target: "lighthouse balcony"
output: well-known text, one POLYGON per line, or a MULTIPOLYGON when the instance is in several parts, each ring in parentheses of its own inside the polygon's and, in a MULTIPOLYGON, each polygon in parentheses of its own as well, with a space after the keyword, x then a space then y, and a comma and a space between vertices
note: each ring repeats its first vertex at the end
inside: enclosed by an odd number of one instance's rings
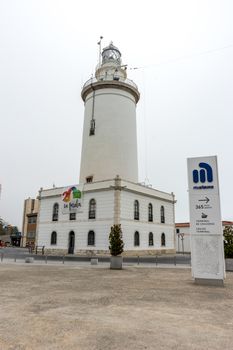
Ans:
POLYGON ((107 88, 112 88, 121 89, 125 90, 129 92, 134 96, 135 100, 136 104, 137 103, 140 97, 140 93, 139 93, 137 85, 131 80, 126 78, 127 79, 124 79, 120 77, 115 77, 112 75, 106 78, 102 79, 91 78, 88 80, 86 82, 83 86, 81 95, 83 100, 85 101, 86 96, 92 91, 107 88))
POLYGON ((97 80, 96 78, 91 78, 85 82, 84 86, 83 84, 83 89, 90 85, 97 83, 99 83, 109 81, 114 82, 112 81, 117 81, 122 82, 131 86, 138 90, 138 88, 136 84, 131 80, 127 78, 125 79, 122 78, 117 76, 117 75, 110 75, 105 78, 97 80))

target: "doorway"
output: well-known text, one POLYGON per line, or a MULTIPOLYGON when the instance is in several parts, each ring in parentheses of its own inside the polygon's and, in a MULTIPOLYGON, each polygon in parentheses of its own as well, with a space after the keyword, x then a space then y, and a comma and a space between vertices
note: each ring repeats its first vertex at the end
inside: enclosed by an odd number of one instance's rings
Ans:
POLYGON ((75 234, 72 230, 69 234, 69 243, 68 250, 68 254, 74 254, 75 238, 75 234))

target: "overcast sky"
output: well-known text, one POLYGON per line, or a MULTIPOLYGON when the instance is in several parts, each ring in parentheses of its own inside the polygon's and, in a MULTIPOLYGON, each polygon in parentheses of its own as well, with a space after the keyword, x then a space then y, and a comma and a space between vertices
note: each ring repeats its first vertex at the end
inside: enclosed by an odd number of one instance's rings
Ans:
POLYGON ((0 117, 1 123, 0 152, 0 181, 2 188, 0 203, 0 217, 22 229, 23 200, 28 197, 35 198, 40 187, 64 186, 77 183, 79 175, 84 106, 80 96, 82 85, 93 74, 98 58, 98 42, 100 34, 104 37, 103 46, 108 45, 111 40, 121 50, 123 63, 128 64, 128 78, 133 79, 140 89, 141 97, 137 109, 139 170, 140 181, 147 181, 156 189, 175 193, 177 201, 176 210, 176 222, 189 220, 186 157, 218 155, 222 215, 223 219, 233 220, 232 204, 233 188, 232 184, 233 174, 232 154, 233 146, 233 2, 225 0, 179 0, 127 1, 29 0, 0 0, 0 117))

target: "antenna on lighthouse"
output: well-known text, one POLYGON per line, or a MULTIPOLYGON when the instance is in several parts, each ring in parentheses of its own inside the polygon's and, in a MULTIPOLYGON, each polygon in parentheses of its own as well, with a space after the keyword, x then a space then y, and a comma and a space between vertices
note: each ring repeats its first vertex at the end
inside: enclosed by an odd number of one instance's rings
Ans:
POLYGON ((99 66, 101 63, 101 42, 103 38, 103 36, 100 36, 100 39, 98 43, 97 43, 99 46, 99 66))

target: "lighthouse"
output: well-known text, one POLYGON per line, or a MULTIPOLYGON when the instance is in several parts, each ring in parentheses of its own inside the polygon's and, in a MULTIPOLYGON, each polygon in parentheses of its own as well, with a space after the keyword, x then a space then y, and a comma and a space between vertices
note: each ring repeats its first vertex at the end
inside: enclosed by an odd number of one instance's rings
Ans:
POLYGON ((85 107, 80 173, 79 183, 83 183, 100 181, 115 178, 117 174, 123 179, 137 183, 138 179, 137 140, 136 125, 136 106, 140 96, 137 86, 133 81, 127 78, 127 73, 126 66, 122 64, 121 53, 117 47, 111 43, 103 49, 100 61, 96 68, 95 77, 88 80, 84 85, 81 94, 85 107))
POLYGON ((173 193, 162 192, 138 181, 137 137, 136 126, 136 108, 140 95, 136 84, 127 78, 126 65, 122 64, 121 51, 111 43, 100 52, 100 59, 95 71, 95 76, 88 80, 84 85, 81 92, 81 96, 84 103, 84 120, 79 183, 47 189, 41 189, 39 193, 39 208, 36 245, 45 247, 46 254, 75 254, 102 255, 109 254, 109 234, 113 224, 121 225, 123 236, 125 255, 152 255, 175 252, 175 221, 174 210, 175 198, 173 193))

